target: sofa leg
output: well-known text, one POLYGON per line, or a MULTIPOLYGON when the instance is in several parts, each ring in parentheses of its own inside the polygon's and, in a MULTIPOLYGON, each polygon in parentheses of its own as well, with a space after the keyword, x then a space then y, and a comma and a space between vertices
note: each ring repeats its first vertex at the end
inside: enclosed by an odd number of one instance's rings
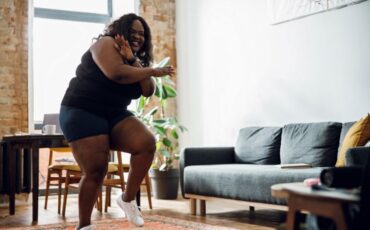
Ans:
POLYGON ((192 215, 196 215, 196 202, 197 200, 193 198, 191 198, 190 201, 190 212, 192 215))
POLYGON ((200 214, 201 216, 205 216, 206 214, 206 201, 204 200, 200 200, 200 214))
POLYGON ((255 207, 253 206, 249 206, 249 210, 250 212, 254 212, 255 211, 255 207))

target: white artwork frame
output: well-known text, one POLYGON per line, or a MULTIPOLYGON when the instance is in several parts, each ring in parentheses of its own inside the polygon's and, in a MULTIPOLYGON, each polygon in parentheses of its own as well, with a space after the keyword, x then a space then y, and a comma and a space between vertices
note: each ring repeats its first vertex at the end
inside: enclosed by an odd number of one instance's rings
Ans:
POLYGON ((267 0, 267 2, 271 23, 274 25, 294 20, 309 16, 315 14, 335 9, 343 8, 343 7, 363 2, 368 0, 267 0))

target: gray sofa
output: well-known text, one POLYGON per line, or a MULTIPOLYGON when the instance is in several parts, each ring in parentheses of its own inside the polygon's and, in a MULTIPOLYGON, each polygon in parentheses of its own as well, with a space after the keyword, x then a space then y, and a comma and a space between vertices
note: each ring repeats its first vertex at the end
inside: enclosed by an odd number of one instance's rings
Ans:
MULTIPOLYGON (((201 200, 201 214, 205 214, 205 200, 217 198, 229 199, 249 202, 251 206, 265 204, 269 204, 270 207, 280 207, 287 204, 285 200, 277 199, 271 196, 271 186, 278 183, 301 182, 307 178, 318 178, 323 168, 335 166, 338 152, 345 135, 354 122, 343 123, 333 122, 319 122, 313 123, 288 124, 283 127, 248 127, 241 129, 234 147, 184 148, 180 156, 180 181, 182 193, 185 198, 190 198, 192 208, 191 212, 195 214, 196 199, 201 200), (295 169, 281 169, 278 164, 305 163, 311 164, 313 168, 295 169)), ((362 152, 370 152, 370 147, 351 148, 346 154, 350 156, 353 152, 357 155, 362 152)), ((357 159, 349 159, 352 165, 356 163, 357 159)))

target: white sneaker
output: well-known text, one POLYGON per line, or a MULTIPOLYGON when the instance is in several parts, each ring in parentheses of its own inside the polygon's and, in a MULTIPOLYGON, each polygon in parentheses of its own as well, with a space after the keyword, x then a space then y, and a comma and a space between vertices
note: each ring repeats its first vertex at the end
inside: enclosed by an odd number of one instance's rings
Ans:
MULTIPOLYGON (((89 225, 84 227, 79 229, 80 230, 92 230, 93 229, 92 225, 89 225)), ((78 229, 76 228, 75 228, 76 230, 78 229)))
POLYGON ((138 208, 136 204, 136 201, 134 200, 130 202, 124 202, 122 199, 122 195, 119 195, 116 201, 117 201, 118 206, 123 210, 128 220, 129 221, 136 225, 136 226, 141 227, 144 225, 144 220, 141 213, 138 208))

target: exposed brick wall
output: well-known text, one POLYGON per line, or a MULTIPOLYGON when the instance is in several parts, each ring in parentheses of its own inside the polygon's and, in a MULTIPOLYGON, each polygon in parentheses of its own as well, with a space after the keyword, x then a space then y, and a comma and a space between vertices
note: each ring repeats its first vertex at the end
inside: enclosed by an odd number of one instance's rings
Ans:
MULTIPOLYGON (((165 57, 169 56, 171 59, 171 65, 176 67, 176 19, 175 14, 176 10, 175 5, 175 0, 140 0, 140 15, 146 20, 149 25, 151 29, 154 48, 153 52, 155 62, 159 62, 161 60, 165 57)), ((176 100, 169 100, 166 112, 167 115, 176 115, 176 100)), ((172 80, 176 83, 176 76, 174 76, 172 80)))
POLYGON ((0 137, 7 133, 13 133, 17 131, 27 131, 28 127, 28 17, 28 1, 22 0, 1 0, 0 3, 0 137))

